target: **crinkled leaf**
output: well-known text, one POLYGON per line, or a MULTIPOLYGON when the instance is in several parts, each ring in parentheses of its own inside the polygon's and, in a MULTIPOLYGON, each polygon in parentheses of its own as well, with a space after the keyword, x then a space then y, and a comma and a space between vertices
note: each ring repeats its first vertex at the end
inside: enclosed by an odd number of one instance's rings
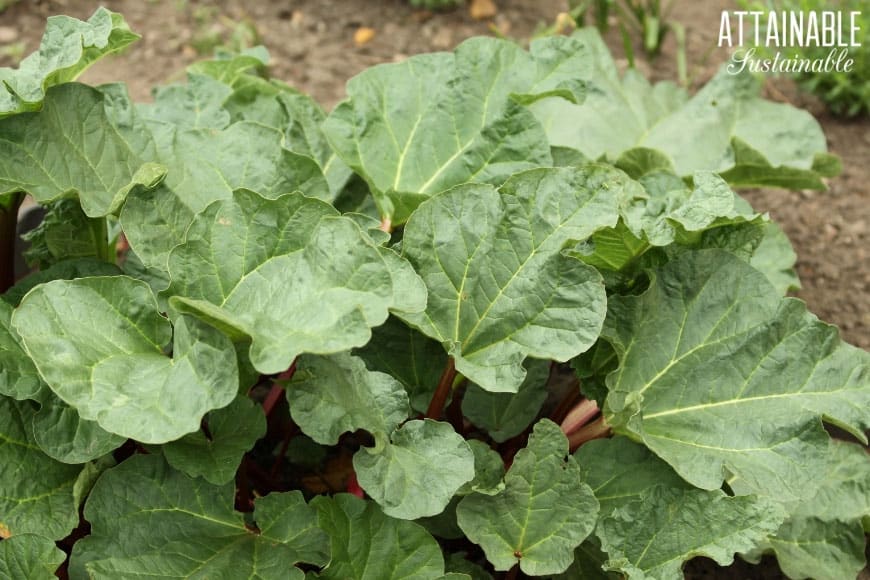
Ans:
POLYGON ((121 15, 99 7, 87 22, 66 16, 53 16, 48 18, 46 28, 38 51, 23 59, 17 70, 8 68, 0 68, 0 117, 39 109, 46 92, 51 86, 72 81, 92 64, 107 55, 122 49, 139 38, 129 28, 121 15))
POLYGON ((21 346, 20 340, 11 325, 11 320, 13 309, 6 302, 0 301, 0 395, 11 397, 18 400, 32 399, 37 400, 44 396, 45 385, 41 380, 35 366, 21 346))
POLYGON ((672 489, 681 490, 691 489, 690 485, 678 476, 673 469, 643 446, 633 442, 625 437, 618 436, 608 439, 602 439, 590 441, 581 446, 574 455, 580 465, 584 480, 591 488, 600 505, 601 515, 608 515, 615 510, 643 497, 651 488, 660 485, 672 489))
POLYGON ((462 412, 473 424, 485 430, 496 442, 502 442, 522 432, 534 420, 548 396, 546 385, 549 374, 549 362, 539 360, 531 360, 526 363, 527 374, 516 393, 491 393, 474 384, 469 385, 462 401, 462 412))
POLYGON ((416 411, 425 413, 434 393, 448 358, 444 350, 438 343, 402 322, 392 315, 385 324, 372 330, 372 339, 363 347, 355 350, 354 354, 362 358, 371 370, 387 373, 402 383, 408 394, 411 406, 416 411))
POLYGON ((487 572, 483 567, 470 561, 466 558, 464 553, 459 553, 453 552, 448 555, 445 563, 445 567, 448 572, 460 573, 465 575, 473 580, 492 580, 492 575, 487 572))
POLYGON ((440 513, 460 487, 475 477, 475 457, 468 444, 449 424, 426 419, 410 421, 392 433, 389 442, 383 442, 373 448, 360 449, 354 456, 353 463, 360 485, 382 508, 386 515, 402 519, 415 519, 440 513))
POLYGON ((631 190, 632 197, 622 209, 620 222, 614 228, 607 228, 595 233, 588 244, 576 248, 576 255, 582 260, 603 270, 625 270, 653 247, 664 247, 675 243, 687 247, 695 247, 713 243, 704 238, 732 226, 748 224, 761 224, 765 218, 753 212, 751 207, 735 195, 726 182, 716 175, 708 172, 695 172, 692 189, 686 188, 683 181, 674 174, 658 171, 637 178, 644 187, 631 190))
POLYGON ((156 89, 153 103, 145 103, 138 105, 137 109, 142 117, 150 122, 158 122, 170 124, 175 127, 187 129, 225 129, 230 123, 230 113, 223 108, 223 103, 232 93, 232 88, 208 76, 195 74, 190 74, 186 85, 170 85, 156 89))
POLYGON ((518 563, 523 572, 530 575, 558 574, 566 570, 573 560, 574 550, 594 529, 598 513, 598 504, 591 490, 580 478, 580 468, 572 457, 568 456, 568 441, 555 424, 545 419, 536 425, 526 448, 518 452, 505 478, 505 490, 495 495, 474 494, 463 498, 457 509, 458 521, 469 540, 480 545, 496 570, 507 570, 518 563))
POLYGON ((336 107, 323 126, 327 137, 342 159, 368 182, 382 215, 402 224, 421 202, 436 193, 470 181, 500 183, 513 173, 551 163, 549 146, 538 121, 518 102, 528 102, 547 94, 572 97, 582 88, 574 73, 583 67, 583 44, 565 37, 547 39, 534 44, 530 55, 514 43, 490 38, 473 38, 463 43, 452 53, 438 53, 414 56, 400 63, 372 67, 351 80, 347 86, 348 99, 336 107))
POLYGON ((10 289, 0 297, 15 308, 27 293, 33 288, 49 281, 62 279, 67 280, 92 276, 112 276, 122 273, 116 265, 100 260, 85 258, 61 262, 41 271, 30 274, 10 289))
POLYGON ((584 541, 575 551, 574 560, 569 568, 563 573, 552 578, 552 580, 623 580, 624 576, 611 571, 605 571, 603 567, 607 559, 607 555, 601 551, 600 542, 593 536, 584 541))
MULTIPOLYGON (((826 467, 818 467, 824 474, 822 482, 815 495, 810 500, 789 503, 789 519, 756 550, 753 557, 768 549, 773 551, 783 571, 791 578, 803 578, 834 579, 855 577, 865 565, 865 540, 862 519, 870 515, 870 457, 863 447, 843 441, 831 440, 826 467)), ((742 491, 739 480, 731 484, 736 491, 742 491)))
POLYGON ((98 423, 82 419, 76 410, 59 399, 51 393, 42 401, 40 410, 32 412, 31 422, 32 436, 35 443, 49 456, 64 463, 77 464, 97 459, 121 446, 126 438, 111 433, 100 427, 98 423))
POLYGON ((236 190, 232 199, 214 203, 192 224, 186 243, 173 250, 168 264, 173 283, 167 292, 175 309, 196 314, 225 331, 236 340, 251 339, 250 361, 262 373, 276 373, 288 368, 297 355, 304 353, 330 354, 365 344, 370 339, 370 328, 384 323, 390 308, 421 309, 426 290, 408 265, 390 249, 376 246, 352 220, 339 216, 326 204, 294 193, 271 201, 246 190, 236 190))
POLYGON ((749 261, 752 266, 765 274, 767 278, 780 294, 783 295, 792 290, 800 289, 800 282, 794 269, 795 264, 797 260, 797 256, 787 236, 778 224, 771 222, 765 226, 765 234, 749 261))
POLYGON ((168 168, 165 185, 154 190, 133 195, 122 211, 121 222, 130 244, 146 266, 165 270, 168 253, 172 248, 184 242, 187 230, 196 216, 215 200, 231 200, 235 189, 246 188, 272 199, 298 190, 312 197, 329 198, 327 183, 315 161, 306 156, 294 153, 283 147, 283 136, 277 129, 250 122, 239 122, 219 131, 211 129, 180 129, 171 124, 152 122, 148 127, 155 132, 158 147, 157 158, 168 168))
POLYGON ((31 245, 24 254, 28 264, 44 269, 61 261, 86 258, 98 258, 106 255, 108 250, 108 242, 105 222, 102 218, 90 219, 86 216, 76 200, 62 199, 48 205, 43 221, 34 229, 21 237, 31 245))
POLYGON ((180 439, 163 445, 161 449, 169 464, 175 468, 192 477, 203 477, 209 482, 216 485, 227 483, 233 479, 244 454, 252 448, 257 440, 264 436, 266 431, 266 421, 261 407, 246 397, 238 396, 226 407, 209 412, 206 418, 208 436, 202 430, 186 435, 180 439))
POLYGON ((476 492, 489 495, 493 495, 501 491, 504 487, 503 479, 505 474, 505 466, 501 455, 484 442, 476 439, 466 441, 474 454, 474 479, 465 484, 457 491, 457 495, 466 495, 476 492))
POLYGON ((0 544, 0 578, 11 580, 53 580, 58 577, 54 574, 66 558, 66 554, 57 547, 54 541, 41 535, 31 534, 19 534, 3 540, 0 544))
POLYGON ((0 424, 2 428, 0 435, 0 528, 4 535, 15 535, 30 533, 38 534, 53 540, 58 540, 68 535, 78 524, 78 512, 79 498, 75 489, 83 466, 63 464, 45 455, 30 437, 27 422, 27 402, 17 402, 5 397, 0 397, 0 424))
POLYGON ((639 500, 632 501, 602 518, 596 530, 604 551, 610 555, 605 568, 625 573, 628 578, 672 580, 683 579, 682 564, 693 557, 701 555, 711 558, 721 565, 731 564, 735 553, 751 549, 782 522, 784 515, 782 508, 771 499, 752 496, 730 497, 718 490, 708 491, 695 489, 681 490, 659 486, 651 489, 639 500))
POLYGON ((516 392, 525 377, 523 361, 527 356, 564 361, 589 348, 598 336, 605 308, 605 294, 601 277, 595 269, 562 252, 569 241, 585 239, 603 227, 616 225, 618 201, 630 183, 623 173, 602 165, 579 168, 537 169, 514 176, 498 190, 488 185, 464 185, 431 198, 416 211, 405 228, 402 251, 426 283, 429 298, 425 313, 399 316, 442 344, 454 359, 458 371, 488 391, 516 392))
POLYGON ((656 271, 649 289, 641 296, 611 297, 603 336, 614 345, 620 359, 620 368, 608 377, 609 394, 604 416, 617 432, 630 434, 670 464, 685 480, 702 489, 718 489, 731 474, 741 478, 750 490, 786 499, 811 496, 820 476, 814 467, 827 451, 828 437, 818 421, 822 416, 861 437, 870 424, 870 382, 868 378, 870 354, 839 341, 836 329, 816 320, 797 299, 781 299, 764 275, 730 254, 715 249, 688 253, 656 271))
POLYGON ((336 445, 342 433, 364 429, 377 437, 386 438, 410 413, 407 395, 401 384, 389 374, 367 370, 362 359, 343 353, 330 356, 302 356, 297 360, 295 373, 286 391, 292 417, 304 433, 319 443, 327 445, 336 445))
POLYGON ((748 73, 733 75, 724 68, 691 99, 670 81, 651 85, 635 70, 630 70, 620 79, 617 74, 618 68, 596 30, 588 28, 576 33, 595 57, 591 70, 578 74, 578 79, 587 83, 587 98, 580 106, 561 99, 547 99, 532 105, 531 109, 546 129, 551 145, 576 149, 590 159, 606 158, 614 162, 626 151, 639 147, 654 149, 666 155, 679 176, 690 176, 697 170, 716 171, 734 186, 778 186, 793 189, 825 189, 820 177, 831 174, 829 163, 817 161, 826 155, 826 142, 820 127, 808 112, 783 103, 774 103, 758 98, 759 84, 748 73))
POLYGON ((137 455, 105 473, 94 486, 85 508, 85 517, 91 524, 91 535, 76 543, 70 567, 73 578, 127 578, 221 577, 301 580, 303 573, 294 567, 296 563, 325 564, 329 557, 323 547, 326 539, 317 526, 315 510, 305 504, 301 492, 273 493, 256 500, 253 516, 258 531, 249 530, 242 514, 233 510, 234 484, 215 486, 200 478, 193 479, 169 467, 159 455, 137 455))
POLYGON ((424 580, 440 578, 444 573, 444 562, 440 547, 424 528, 413 522, 395 519, 385 515, 375 503, 365 501, 347 494, 339 494, 332 497, 318 496, 310 503, 318 511, 318 525, 329 536, 332 554, 330 562, 317 577, 327 580, 341 580, 352 578, 359 580, 404 579, 424 580))
POLYGON ((153 187, 164 177, 165 168, 140 157, 112 124, 104 107, 104 95, 95 89, 74 82, 49 89, 41 112, 16 115, 0 121, 0 194, 24 190, 42 204, 66 196, 77 196, 87 217, 98 217, 116 212, 131 191, 153 187))
POLYGON ((173 358, 166 357, 163 350, 172 339, 173 327, 159 313, 154 295, 145 283, 126 277, 118 276, 55 281, 39 286, 28 294, 13 315, 12 323, 43 379, 62 400, 76 409, 83 419, 95 421, 107 431, 149 443, 163 443, 197 430, 206 411, 228 405, 238 390, 238 374, 234 350, 228 339, 216 330, 190 317, 178 317, 174 327, 173 358))
POLYGON ((775 552, 779 566, 788 577, 794 579, 812 578, 818 580, 838 580, 846 578, 857 578, 866 565, 865 554, 865 532, 860 523, 831 520, 815 517, 788 519, 764 545, 775 552))

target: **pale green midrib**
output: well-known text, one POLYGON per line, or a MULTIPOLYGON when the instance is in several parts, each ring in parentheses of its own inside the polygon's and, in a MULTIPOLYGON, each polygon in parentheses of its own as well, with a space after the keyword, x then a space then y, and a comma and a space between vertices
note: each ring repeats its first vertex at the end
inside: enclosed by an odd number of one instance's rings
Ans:
MULTIPOLYGON (((454 340, 463 344, 468 344, 472 339, 475 333, 490 311, 532 259, 542 253, 541 249, 564 227, 571 221, 593 201, 598 198, 593 191, 575 211, 564 217, 556 227, 552 230, 535 246, 531 250, 529 254, 512 275, 498 291, 482 314, 478 316, 478 321, 462 339, 457 335, 454 340)), ((464 352, 462 356, 466 357, 490 347, 495 343, 491 343, 469 352, 464 352)), ((502 338, 500 342, 509 339, 516 331, 502 338)), ((502 212, 502 221, 505 217, 504 211, 502 212)), ((527 324, 520 328, 526 328, 527 324)))
POLYGON ((837 393, 849 390, 845 387, 828 391, 815 392, 801 391, 790 393, 781 393, 721 401, 713 403, 703 404, 657 412, 652 414, 643 414, 644 421, 664 416, 673 415, 682 413, 702 410, 730 405, 737 405, 771 399, 793 398, 800 398, 806 396, 828 396, 837 393))
MULTIPOLYGON (((455 152, 451 157, 447 159, 429 179, 429 180, 417 189, 422 193, 432 193, 427 191, 433 182, 463 153, 472 145, 486 126, 486 121, 493 92, 503 72, 503 68, 499 68, 484 96, 483 103, 483 109, 480 122, 480 126, 474 131, 470 139, 455 152)), ((456 114, 452 115, 455 124, 456 114)))

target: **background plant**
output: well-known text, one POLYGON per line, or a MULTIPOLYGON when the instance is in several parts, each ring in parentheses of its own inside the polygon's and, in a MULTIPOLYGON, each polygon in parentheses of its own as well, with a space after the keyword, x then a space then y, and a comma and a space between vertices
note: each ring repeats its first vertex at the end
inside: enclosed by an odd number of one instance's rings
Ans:
POLYGON ((498 39, 474 38, 452 51, 370 68, 347 84, 348 99, 327 115, 312 99, 265 75, 262 49, 191 65, 186 83, 158 88, 153 104, 133 104, 120 84, 91 87, 71 81, 87 64, 135 39, 119 16, 99 9, 89 22, 52 18, 41 51, 17 71, 4 70, 0 133, 0 200, 12 207, 25 191, 46 207, 49 218, 32 239, 42 270, 4 290, 0 307, 0 409, 5 443, 0 449, 0 569, 10 577, 49 577, 62 565, 72 578, 213 575, 295 578, 487 577, 497 575, 679 577, 683 561, 702 554, 727 565, 738 552, 751 560, 773 552, 787 574, 846 577, 863 567, 864 519, 870 514, 864 432, 870 425, 867 353, 840 342, 836 332, 783 294, 796 283, 790 246, 780 230, 730 189, 754 184, 818 188, 838 168, 815 121, 801 110, 760 99, 754 79, 721 74, 693 97, 671 83, 652 85, 632 70, 621 78, 601 39, 592 31, 537 40, 528 50, 498 39), (120 228, 130 247, 118 258, 107 249, 120 228), (853 440, 833 441, 822 421, 843 428, 853 440))
MULTIPOLYGON (((853 117, 870 113, 870 45, 859 40, 861 46, 848 48, 848 57, 854 60, 854 65, 850 71, 837 71, 801 73, 794 75, 798 84, 802 89, 815 95, 822 100, 831 112, 838 116, 853 117)), ((870 30, 870 17, 865 4, 857 0, 838 0, 834 2, 819 2, 815 0, 772 0, 751 2, 747 0, 742 0, 741 5, 746 9, 769 11, 815 12, 836 10, 843 14, 842 27, 850 26, 849 13, 854 12, 860 13, 856 25, 863 31, 870 30)), ((824 60, 831 51, 830 47, 816 46, 790 47, 781 50, 784 57, 793 57, 815 60, 824 60)), ((760 58, 773 58, 776 47, 756 47, 760 58)), ((842 31, 844 39, 849 37, 849 29, 842 31)))

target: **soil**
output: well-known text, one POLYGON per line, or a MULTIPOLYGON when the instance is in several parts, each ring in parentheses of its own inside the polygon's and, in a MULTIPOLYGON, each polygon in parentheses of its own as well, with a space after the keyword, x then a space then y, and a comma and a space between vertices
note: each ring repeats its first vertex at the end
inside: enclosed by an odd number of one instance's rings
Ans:
MULTIPOLYGON (((101 4, 124 15, 132 28, 143 36, 142 40, 124 54, 100 62, 83 79, 91 83, 125 80, 136 100, 149 100, 152 85, 183 79, 183 67, 209 53, 209 43, 232 42, 233 35, 252 34, 271 51, 273 75, 314 96, 327 110, 343 98, 345 81, 372 64, 395 61, 420 52, 448 50, 470 36, 498 32, 524 41, 567 8, 567 0, 496 0, 497 14, 485 20, 472 20, 467 7, 435 14, 412 8, 406 0, 269 0, 256 2, 237 0, 107 0, 101 4), (361 29, 370 27, 375 35, 365 43, 356 42, 372 32, 361 29)), ((765 96, 807 109, 819 120, 827 137, 830 150, 842 158, 843 173, 830 181, 825 192, 769 190, 743 192, 758 211, 767 211, 784 227, 798 254, 797 269, 804 288, 797 293, 821 319, 838 325, 846 341, 870 349, 870 151, 870 119, 843 120, 832 117, 816 99, 799 91, 787 78, 768 78, 765 96)), ((704 83, 729 56, 726 48, 716 47, 720 10, 738 8, 731 0, 675 0, 670 16, 686 28, 688 70, 693 88, 704 83)), ((100 3, 90 0, 20 0, 0 14, 0 66, 8 66, 37 48, 46 16, 62 13, 86 19, 100 3)), ((742 563, 721 571, 708 560, 699 559, 690 564, 690 578, 777 578, 776 565, 750 566, 742 563)), ((662 54, 651 62, 638 61, 638 67, 655 79, 676 79, 676 45, 672 34, 665 41, 662 54)), ((616 56, 623 55, 620 36, 613 30, 607 39, 616 56)))

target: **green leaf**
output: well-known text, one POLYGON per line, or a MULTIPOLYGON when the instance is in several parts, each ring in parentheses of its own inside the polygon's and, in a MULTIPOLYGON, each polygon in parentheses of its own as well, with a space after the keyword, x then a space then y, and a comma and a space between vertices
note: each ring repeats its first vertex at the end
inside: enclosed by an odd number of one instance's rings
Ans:
POLYGON ((233 480, 244 453, 252 449, 256 441, 266 434, 266 421, 261 407, 246 397, 238 396, 226 407, 209 412, 206 418, 208 437, 202 430, 186 435, 180 439, 163 445, 161 449, 169 464, 175 468, 192 477, 203 477, 210 483, 217 485, 223 484, 233 480))
POLYGON ((389 374, 401 383, 407 392, 412 409, 421 413, 425 413, 437 387, 442 372, 447 363, 447 355, 441 346, 415 329, 408 326, 392 315, 385 324, 372 330, 372 338, 364 347, 354 350, 354 354, 363 359, 369 369, 389 374))
POLYGON ((820 177, 830 173, 831 163, 815 161, 826 152, 826 142, 820 127, 809 113, 786 104, 769 102, 757 97, 760 84, 749 74, 730 74, 724 65, 715 77, 690 99, 670 81, 652 85, 632 68, 620 80, 617 66, 596 30, 589 28, 575 33, 594 57, 593 65, 576 76, 588 85, 586 101, 579 105, 560 99, 547 99, 532 105, 531 109, 545 128, 552 146, 576 149, 588 158, 615 161, 632 173, 637 164, 620 156, 638 147, 659 150, 680 176, 688 177, 698 170, 718 172, 733 186, 775 186, 793 189, 825 189, 820 177))
POLYGON ((367 370, 362 360, 346 353, 329 356, 302 356, 297 359, 296 368, 292 381, 285 388, 292 418, 304 433, 319 443, 327 445, 337 445, 340 434, 363 429, 380 438, 385 438, 402 422, 407 419, 410 413, 407 396, 401 384, 388 374, 367 370))
POLYGON ((790 518, 755 551, 773 550, 782 570, 791 578, 814 578, 825 580, 856 577, 865 566, 865 533, 861 519, 870 515, 870 458, 861 446, 842 441, 831 440, 827 466, 823 471, 823 480, 816 494, 810 500, 789 504, 790 518))
POLYGON ((800 282, 794 269, 797 260, 797 256, 787 236, 778 224, 771 222, 765 226, 765 234, 750 260, 750 264, 756 269, 764 273, 772 285, 776 288, 781 296, 792 290, 800 289, 800 282))
POLYGON ((45 385, 41 380, 33 363, 21 346, 20 340, 11 325, 11 319, 13 310, 6 302, 0 301, 0 395, 11 397, 18 400, 24 400, 29 399, 38 400, 45 395, 45 385))
POLYGON ((463 484, 472 480, 475 475, 475 459, 472 450, 463 438, 448 424, 427 419, 410 421, 392 433, 389 442, 382 442, 373 448, 362 448, 354 455, 353 462, 360 486, 380 505, 387 516, 410 520, 434 515, 442 512, 450 500, 463 484))
POLYGON ((463 574, 474 580, 492 580, 492 575, 487 572, 484 568, 470 561, 466 558, 464 553, 454 553, 448 554, 445 567, 448 572, 463 574))
POLYGON ((251 122, 239 122, 219 131, 212 129, 183 129, 167 123, 152 122, 148 127, 155 132, 158 149, 157 159, 168 168, 165 186, 131 196, 121 214, 121 222, 131 246, 145 265, 152 268, 165 269, 168 255, 173 248, 185 241, 187 230, 195 216, 216 200, 232 200, 234 190, 242 188, 258 192, 262 196, 272 199, 291 192, 301 191, 310 196, 330 199, 328 186, 317 163, 305 155, 299 155, 283 147, 283 136, 279 130, 251 122))
POLYGON ((49 89, 40 113, 27 113, 0 120, 0 194, 24 190, 40 203, 46 203, 64 197, 77 196, 86 216, 99 217, 114 213, 120 208, 128 194, 139 189, 153 187, 164 177, 165 169, 140 157, 111 123, 104 107, 104 95, 95 89, 74 82, 49 89))
POLYGON ((639 500, 653 487, 660 485, 669 489, 682 490, 691 489, 690 485, 678 476, 673 469, 643 446, 633 442, 625 437, 618 436, 608 439, 601 439, 590 441, 582 445, 574 455, 581 468, 584 482, 590 486, 599 503, 602 516, 607 515, 635 500, 639 500))
POLYGON ((234 484, 215 486, 200 478, 193 479, 168 467, 159 455, 136 455, 104 474, 93 488, 85 509, 85 517, 91 524, 91 535, 76 543, 71 561, 71 578, 127 578, 222 577, 302 580, 303 572, 293 567, 300 562, 323 566, 329 559, 323 548, 326 538, 317 527, 315 510, 305 504, 301 492, 273 493, 256 500, 253 518, 257 525, 256 530, 247 526, 243 514, 233 510, 234 484))
POLYGON ((223 108, 223 103, 232 93, 232 88, 208 76, 197 74, 190 74, 186 86, 177 84, 156 88, 154 95, 154 102, 139 104, 137 109, 142 118, 152 123, 157 122, 169 124, 175 127, 187 129, 212 129, 221 130, 230 125, 230 113, 223 108))
POLYGON ((21 534, 3 540, 0 544, 0 578, 11 580, 53 580, 57 577, 55 573, 66 558, 66 554, 59 549, 52 540, 43 536, 34 534, 21 534))
POLYGON ((174 326, 173 358, 166 357, 163 350, 169 344, 173 330, 169 322, 158 313, 156 300, 146 284, 128 277, 117 276, 54 281, 40 286, 30 292, 13 315, 12 324, 44 380, 61 399, 76 409, 83 419, 95 421, 107 431, 149 443, 163 443, 197 430, 206 411, 228 405, 239 389, 235 353, 229 340, 217 331, 190 317, 179 317, 174 326))
POLYGON ((464 498, 457 508, 458 521, 469 540, 480 545, 496 570, 507 570, 518 563, 522 571, 529 575, 557 574, 566 570, 574 558, 574 550, 594 529, 598 513, 598 504, 590 488, 580 480, 580 469, 574 459, 568 455, 568 442, 557 426, 545 418, 536 425, 526 448, 518 452, 505 478, 505 489, 496 495, 473 494, 464 498))
POLYGON ((488 38, 474 38, 463 43, 452 53, 438 53, 415 56, 400 63, 372 67, 352 79, 347 86, 348 99, 336 107, 323 126, 327 137, 342 159, 368 182, 382 215, 396 224, 403 223, 420 203, 432 195, 457 185, 473 181, 499 184, 513 173, 551 163, 549 147, 540 125, 519 102, 527 103, 546 94, 573 97, 583 84, 574 80, 576 70, 582 67, 583 44, 569 38, 554 38, 534 43, 531 55, 512 42, 488 38))
POLYGON ((17 69, 0 68, 0 117, 39 109, 46 92, 51 86, 72 81, 92 64, 107 55, 122 49, 139 38, 129 28, 121 15, 99 7, 87 22, 66 16, 49 16, 39 50, 23 60, 17 69))
POLYGON ((517 393, 495 393, 489 392, 474 384, 469 385, 462 402, 462 414, 475 425, 486 430, 492 439, 500 443, 522 432, 534 420, 548 396, 546 385, 549 374, 549 365, 548 361, 531 360, 526 363, 527 374, 517 393))
POLYGON ((318 496, 310 503, 318 511, 318 525, 329 536, 332 553, 330 563, 316 576, 325 580, 341 580, 352 578, 357 580, 406 579, 424 580, 440 578, 444 573, 444 562, 440 548, 435 540, 418 524, 385 516, 377 505, 346 494, 339 494, 332 497, 318 496))
POLYGON ((48 205, 43 221, 34 229, 21 237, 31 244, 24 256, 28 264, 44 269, 56 263, 69 259, 92 258, 105 260, 108 248, 108 242, 105 220, 101 218, 91 219, 86 216, 76 200, 62 199, 48 205))
POLYGON ((631 578, 683 579, 682 564, 693 557, 702 555, 711 558, 723 566, 732 563, 734 553, 751 549, 782 522, 784 511, 771 499, 752 496, 730 497, 720 491, 680 490, 659 486, 651 489, 641 499, 630 502, 601 519, 596 532, 609 559, 605 565, 607 569, 621 572, 631 578))
POLYGON ((586 239, 599 229, 616 224, 618 204, 629 182, 623 173, 601 165, 581 168, 536 169, 514 176, 498 190, 486 185, 467 185, 439 194, 419 207, 406 226, 401 251, 425 281, 429 295, 426 311, 421 314, 399 314, 404 320, 440 342, 455 360, 457 370, 487 391, 516 392, 526 376, 522 363, 527 356, 565 361, 589 348, 598 336, 605 309, 605 294, 602 280, 597 270, 563 254, 563 248, 572 241, 586 239))
POLYGON ((81 466, 63 464, 45 455, 30 437, 26 417, 28 402, 17 402, 5 397, 0 397, 0 424, 2 428, 0 435, 0 529, 4 536, 34 533, 56 541, 68 535, 78 524, 78 512, 79 498, 75 492, 76 484, 82 470, 81 466))
POLYGON ((836 329, 817 321, 797 299, 781 299, 764 275, 732 255, 718 250, 693 251, 669 263, 655 273, 649 289, 641 296, 611 296, 603 337, 612 343, 620 359, 620 368, 608 377, 609 394, 603 414, 615 430, 643 442, 690 483, 703 489, 718 489, 727 477, 736 476, 757 493, 788 499, 810 496, 819 482, 818 461, 827 451, 828 437, 820 425, 821 416, 861 437, 870 424, 870 384, 867 380, 870 354, 839 341, 836 329))
POLYGON ((571 565, 564 573, 552 578, 552 580, 623 580, 625 576, 613 572, 605 571, 603 567, 607 559, 607 555, 601 551, 600 542, 594 537, 590 537, 581 544, 575 551, 575 557, 571 565))
POLYGON ((40 409, 32 413, 30 428, 34 442, 49 456, 64 463, 79 464, 97 459, 119 447, 125 442, 125 438, 108 432, 100 427, 96 422, 82 419, 76 410, 63 402, 51 393, 42 401, 40 409))
POLYGON ((214 203, 201 214, 188 231, 188 241, 172 251, 168 264, 173 283, 167 291, 172 308, 199 316, 228 333, 234 340, 251 339, 250 360, 256 369, 266 374, 284 371, 300 353, 330 354, 365 344, 370 339, 370 328, 384 323, 390 308, 422 308, 424 288, 410 268, 390 249, 376 246, 351 219, 337 216, 327 204, 294 193, 271 201, 249 191, 237 190, 232 199, 214 203))
POLYGON ((19 282, 0 297, 9 304, 16 308, 22 299, 32 288, 49 281, 62 279, 67 280, 91 276, 113 276, 121 273, 120 269, 114 264, 99 260, 85 258, 65 261, 61 262, 43 270, 30 274, 19 282))

